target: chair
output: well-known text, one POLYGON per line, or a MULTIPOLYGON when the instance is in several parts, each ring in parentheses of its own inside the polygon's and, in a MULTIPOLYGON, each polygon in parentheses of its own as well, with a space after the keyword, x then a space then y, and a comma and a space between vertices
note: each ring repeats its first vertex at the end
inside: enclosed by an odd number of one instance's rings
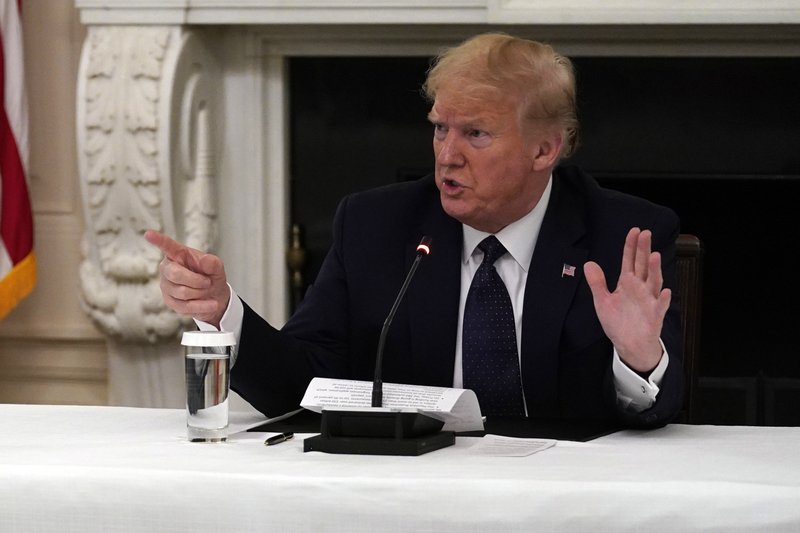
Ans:
POLYGON ((677 295, 681 304, 681 320, 684 347, 683 360, 686 380, 685 397, 683 411, 679 416, 677 421, 684 423, 695 423, 698 416, 695 395, 697 388, 697 361, 700 348, 701 328, 702 274, 704 250, 703 244, 697 236, 689 234, 680 234, 676 240, 677 252, 677 295))

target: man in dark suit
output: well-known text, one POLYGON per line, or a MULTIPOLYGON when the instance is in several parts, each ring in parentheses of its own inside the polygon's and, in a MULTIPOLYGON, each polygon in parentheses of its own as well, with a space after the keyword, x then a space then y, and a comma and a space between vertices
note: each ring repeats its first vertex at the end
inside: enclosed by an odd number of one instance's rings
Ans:
POLYGON ((600 188, 592 178, 574 167, 555 167, 575 149, 576 129, 574 77, 570 62, 545 45, 500 34, 483 34, 439 55, 424 87, 433 104, 429 117, 434 129, 435 174, 415 182, 393 185, 348 196, 340 205, 334 221, 334 242, 315 282, 298 310, 281 330, 271 327, 229 289, 219 258, 187 248, 158 233, 148 232, 145 237, 167 254, 161 268, 164 300, 173 310, 193 316, 204 327, 220 327, 240 334, 231 380, 234 389, 257 408, 273 416, 297 408, 310 379, 315 376, 371 380, 380 330, 424 234, 433 240, 432 253, 421 264, 388 334, 384 359, 384 381, 475 388, 480 402, 501 414, 617 421, 632 427, 654 427, 668 423, 680 408, 682 397, 681 337, 677 304, 670 299, 675 283, 675 243, 679 224, 674 212, 640 199, 600 188), (481 318, 475 280, 492 278, 491 305, 501 305, 506 327, 481 318), (511 392, 511 408, 493 397, 511 392), (501 376, 486 382, 481 371, 501 376), (505 347, 514 355, 497 355, 505 347))

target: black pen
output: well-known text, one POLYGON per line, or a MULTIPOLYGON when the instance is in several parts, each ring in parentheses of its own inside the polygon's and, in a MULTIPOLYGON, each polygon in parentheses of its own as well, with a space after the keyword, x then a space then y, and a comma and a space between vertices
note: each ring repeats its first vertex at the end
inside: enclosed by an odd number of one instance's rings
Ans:
POLYGON ((293 438, 293 432, 287 432, 285 433, 281 433, 277 435, 270 437, 265 440, 265 445, 269 446, 277 444, 284 442, 293 438))

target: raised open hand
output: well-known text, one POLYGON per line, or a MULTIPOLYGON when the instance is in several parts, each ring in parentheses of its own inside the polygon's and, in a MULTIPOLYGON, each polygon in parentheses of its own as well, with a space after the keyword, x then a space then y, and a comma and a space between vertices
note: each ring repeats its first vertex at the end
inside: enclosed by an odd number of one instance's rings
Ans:
POLYGON ((664 318, 670 304, 671 290, 663 287, 660 253, 651 251, 652 235, 650 231, 632 228, 626 237, 619 280, 613 293, 608 291, 605 275, 598 264, 590 261, 584 265, 584 272, 592 294, 597 315, 606 334, 614 345, 621 359, 634 370, 640 372, 650 372, 659 362, 663 351, 659 339, 664 318))

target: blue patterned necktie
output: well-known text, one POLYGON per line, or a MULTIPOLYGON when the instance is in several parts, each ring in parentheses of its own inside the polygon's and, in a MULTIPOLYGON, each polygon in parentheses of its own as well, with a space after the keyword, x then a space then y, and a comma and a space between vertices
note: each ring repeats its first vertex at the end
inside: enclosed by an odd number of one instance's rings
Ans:
POLYGON ((524 416, 524 409, 521 386, 521 375, 517 347, 514 315, 508 291, 493 264, 506 250, 496 237, 490 235, 477 246, 484 252, 484 259, 475 274, 469 290, 465 306, 462 336, 463 378, 465 388, 471 389, 477 394, 483 415, 510 416, 524 416))

